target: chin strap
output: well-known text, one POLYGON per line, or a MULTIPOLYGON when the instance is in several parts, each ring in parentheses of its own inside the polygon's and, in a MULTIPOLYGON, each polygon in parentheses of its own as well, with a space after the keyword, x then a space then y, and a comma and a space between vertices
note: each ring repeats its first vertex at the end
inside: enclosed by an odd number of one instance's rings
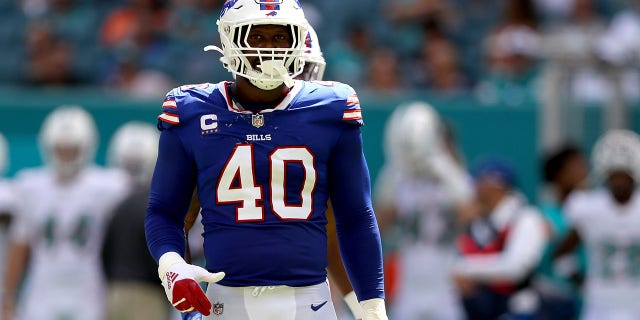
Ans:
POLYGON ((290 88, 294 86, 294 81, 289 74, 288 71, 282 63, 282 60, 266 60, 261 63, 260 67, 262 71, 262 73, 272 75, 278 75, 283 81, 286 86, 290 88))
POLYGON ((222 54, 224 54, 222 49, 214 45, 208 45, 203 48, 204 51, 217 51, 221 53, 222 54))
POLYGON ((222 49, 214 45, 208 45, 203 48, 203 51, 216 51, 220 53, 221 55, 220 59, 219 59, 225 66, 228 65, 229 62, 227 58, 226 58, 222 49))

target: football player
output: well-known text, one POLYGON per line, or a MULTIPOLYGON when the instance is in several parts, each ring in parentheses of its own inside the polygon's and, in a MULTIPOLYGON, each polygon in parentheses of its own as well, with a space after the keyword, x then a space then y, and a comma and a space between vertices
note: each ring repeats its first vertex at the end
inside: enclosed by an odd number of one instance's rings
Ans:
MULTIPOLYGON (((327 270, 331 284, 335 285, 355 319, 362 319, 362 311, 354 292, 343 265, 340 255, 332 207, 329 205, 326 212, 327 220, 329 264, 327 270)), ((326 65, 319 43, 318 37, 313 27, 309 25, 307 36, 305 40, 305 49, 303 55, 305 63, 303 72, 296 78, 308 81, 321 81, 323 77, 326 65)), ((191 227, 193 226, 200 207, 196 197, 193 202, 185 222, 185 232, 188 237, 191 227)), ((183 320, 195 320, 200 315, 194 314, 183 314, 183 320)), ((190 252, 187 252, 187 256, 190 256, 190 252)))
POLYGON ((566 213, 573 227, 565 241, 558 249, 557 255, 570 251, 577 243, 584 243, 587 253, 587 272, 584 287, 584 301, 582 319, 640 319, 640 307, 634 298, 640 295, 640 197, 637 190, 637 182, 640 178, 640 140, 635 132, 624 130, 613 130, 606 133, 596 142, 591 155, 594 175, 602 187, 584 191, 577 191, 568 198, 566 206, 566 213))
POLYGON ((15 191, 20 195, 10 233, 10 246, 4 290, 6 296, 3 300, 5 319, 12 319, 20 281, 25 276, 25 284, 21 289, 21 298, 15 316, 22 319, 102 319, 104 310, 104 287, 100 253, 106 221, 111 211, 127 192, 128 184, 126 177, 119 171, 104 169, 91 165, 97 144, 98 136, 94 121, 90 114, 78 106, 63 106, 54 110, 46 118, 39 133, 39 144, 45 165, 39 168, 24 169, 17 174, 15 180, 15 191))
POLYGON ((260 320, 273 319, 336 319, 326 278, 327 254, 326 216, 327 202, 331 198, 343 260, 363 310, 363 320, 387 319, 384 302, 382 258, 379 233, 369 194, 369 175, 362 149, 362 139, 359 127, 363 124, 358 98, 352 87, 339 83, 317 83, 293 79, 303 72, 304 62, 302 56, 308 25, 299 2, 295 0, 230 0, 225 2, 218 23, 222 47, 206 47, 223 53, 222 63, 236 77, 234 82, 208 83, 177 88, 167 94, 159 120, 161 131, 159 154, 152 182, 145 227, 150 251, 159 263, 158 271, 169 300, 180 312, 198 310, 208 319, 260 320), (195 188, 201 205, 206 269, 184 262, 184 219, 195 188), (209 282, 205 296, 198 281, 209 282))
POLYGON ((446 138, 445 130, 438 114, 429 104, 419 101, 414 101, 396 107, 385 127, 385 142, 384 147, 386 162, 376 183, 375 207, 386 244, 396 244, 385 248, 387 257, 396 256, 399 268, 397 287, 391 309, 392 318, 405 320, 418 319, 461 319, 462 315, 448 272, 455 253, 453 238, 456 224, 454 213, 455 207, 470 198, 472 189, 471 182, 462 165, 456 160, 455 147, 446 138))

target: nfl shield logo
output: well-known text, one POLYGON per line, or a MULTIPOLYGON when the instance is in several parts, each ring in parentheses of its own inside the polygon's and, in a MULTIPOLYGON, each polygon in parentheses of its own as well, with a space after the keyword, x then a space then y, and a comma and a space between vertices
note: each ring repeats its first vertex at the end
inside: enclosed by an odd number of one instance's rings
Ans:
POLYGON ((213 304, 212 311, 214 315, 219 316, 223 314, 223 310, 224 304, 219 302, 217 302, 213 304))
POLYGON ((252 125, 257 128, 259 128, 263 126, 264 124, 264 115, 262 114, 253 114, 252 117, 252 125))

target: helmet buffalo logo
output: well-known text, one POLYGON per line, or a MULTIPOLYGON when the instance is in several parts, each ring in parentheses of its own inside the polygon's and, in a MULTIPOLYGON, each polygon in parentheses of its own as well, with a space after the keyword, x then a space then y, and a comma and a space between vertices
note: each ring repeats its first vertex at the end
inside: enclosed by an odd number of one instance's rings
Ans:
POLYGON ((220 16, 221 17, 230 9, 236 4, 238 0, 226 0, 221 11, 220 16))
POLYGON ((266 16, 272 16, 270 17, 276 16, 278 12, 276 11, 272 11, 268 13, 267 12, 266 16))
POLYGON ((311 34, 308 32, 305 38, 305 42, 304 43, 306 48, 312 48, 312 43, 311 34))

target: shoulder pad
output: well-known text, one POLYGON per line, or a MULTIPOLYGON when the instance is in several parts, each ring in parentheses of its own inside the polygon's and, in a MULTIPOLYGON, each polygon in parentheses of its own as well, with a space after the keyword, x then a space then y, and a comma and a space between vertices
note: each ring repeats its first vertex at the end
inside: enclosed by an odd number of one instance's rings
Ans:
POLYGON ((162 109, 162 113, 158 117, 158 128, 161 130, 169 128, 180 124, 181 116, 184 112, 179 107, 183 107, 195 98, 205 98, 210 96, 212 92, 216 89, 216 85, 209 83, 201 83, 203 84, 185 85, 175 88, 168 92, 163 102, 162 109))
POLYGON ((316 85, 318 90, 327 95, 332 95, 330 105, 331 107, 336 109, 340 113, 342 121, 349 124, 360 126, 364 125, 361 111, 360 102, 357 94, 351 86, 340 82, 330 81, 312 81, 311 83, 316 85))

